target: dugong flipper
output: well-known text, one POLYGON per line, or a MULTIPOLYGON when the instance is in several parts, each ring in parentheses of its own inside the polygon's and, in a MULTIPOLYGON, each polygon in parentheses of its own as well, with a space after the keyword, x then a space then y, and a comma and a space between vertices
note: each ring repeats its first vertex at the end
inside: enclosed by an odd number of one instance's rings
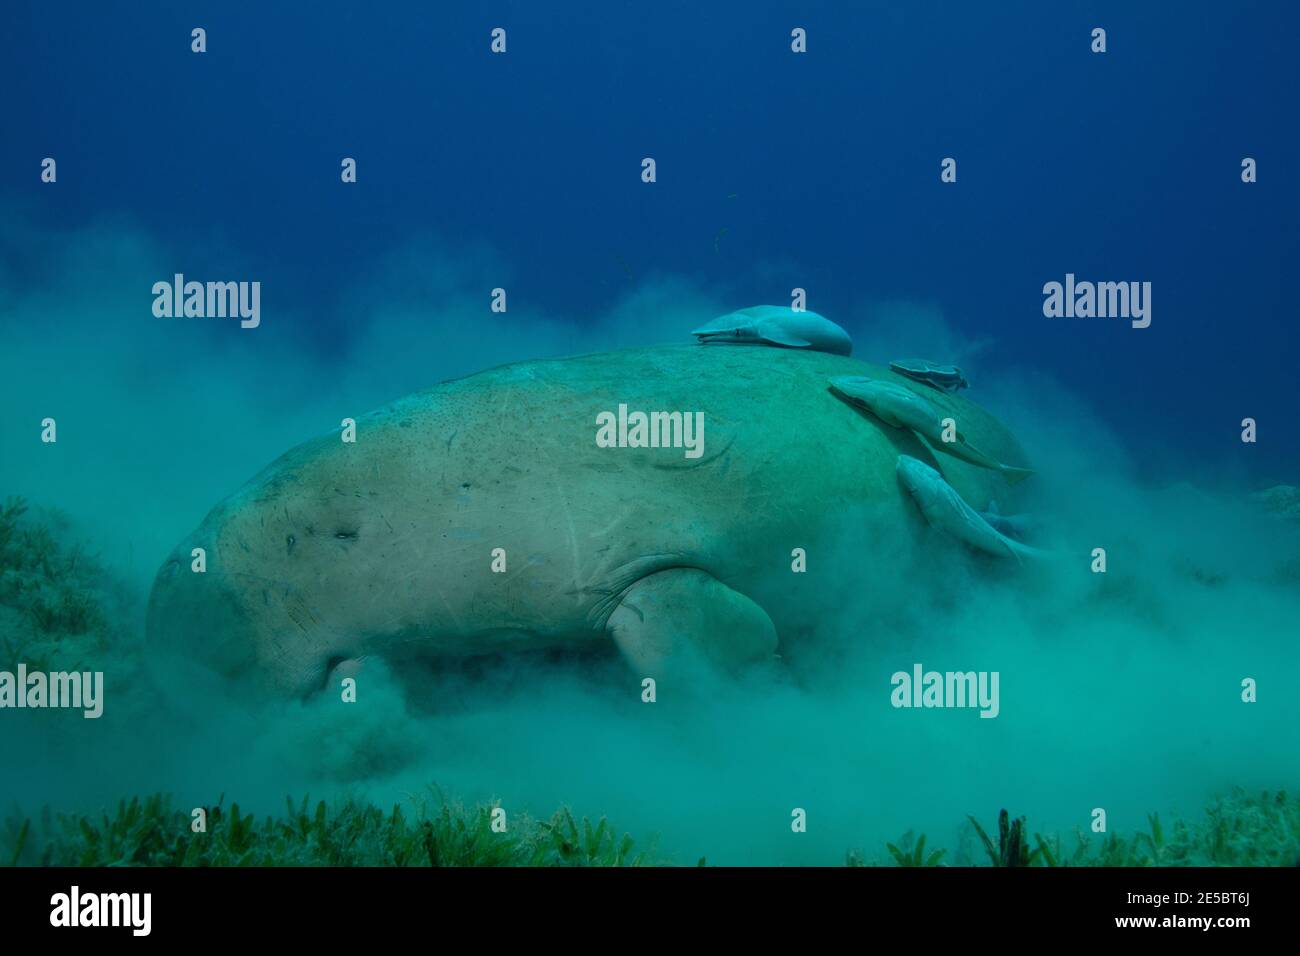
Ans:
POLYGON ((945 423, 930 401, 900 384, 858 376, 841 376, 830 379, 831 390, 853 405, 870 411, 874 416, 892 427, 909 429, 924 437, 934 449, 975 465, 1002 473, 1011 484, 1018 483, 1033 474, 1033 470, 1006 465, 970 444, 962 433, 954 428, 954 441, 945 440, 945 423))
POLYGON ((975 549, 1002 557, 1013 557, 1021 564, 1026 558, 1042 556, 1042 552, 1014 541, 999 533, 971 507, 962 498, 938 472, 918 459, 905 455, 900 455, 897 462, 897 472, 900 480, 930 525, 953 536, 975 549))
POLYGON ((775 626, 765 611, 756 602, 724 585, 707 572, 692 568, 673 568, 639 580, 625 595, 605 626, 612 639, 638 675, 659 678, 668 673, 678 673, 700 660, 727 670, 773 658, 778 642, 775 626))
POLYGON ((852 351, 851 339, 841 327, 816 313, 782 306, 755 306, 724 315, 693 331, 702 344, 715 343, 742 344, 770 344, 789 348, 813 350, 848 356, 852 351))

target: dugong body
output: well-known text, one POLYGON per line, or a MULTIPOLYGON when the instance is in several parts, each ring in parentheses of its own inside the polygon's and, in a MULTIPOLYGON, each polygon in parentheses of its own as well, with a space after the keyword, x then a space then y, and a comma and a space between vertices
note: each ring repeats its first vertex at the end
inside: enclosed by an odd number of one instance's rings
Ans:
MULTIPOLYGON (((215 508, 160 568, 150 600, 147 635, 152 654, 299 696, 319 688, 337 663, 367 655, 429 659, 612 641, 644 676, 669 667, 688 643, 716 664, 769 659, 784 635, 834 611, 825 604, 833 578, 903 573, 865 560, 833 561, 820 548, 849 537, 867 555, 882 542, 918 540, 925 526, 898 483, 894 465, 902 452, 929 462, 971 502, 1008 494, 999 475, 947 456, 939 463, 912 433, 871 421, 831 395, 826 381, 838 374, 898 378, 879 366, 821 352, 667 346, 507 365, 415 394, 357 419, 355 444, 328 434, 288 452, 215 508), (624 411, 702 413, 704 447, 694 459, 678 447, 600 447, 597 422, 624 411), (804 548, 811 573, 792 574, 791 554, 804 548), (206 549, 207 572, 191 572, 192 548, 206 549)), ((1024 460, 1013 439, 992 417, 961 397, 945 396, 971 438, 1003 459, 1024 460)))

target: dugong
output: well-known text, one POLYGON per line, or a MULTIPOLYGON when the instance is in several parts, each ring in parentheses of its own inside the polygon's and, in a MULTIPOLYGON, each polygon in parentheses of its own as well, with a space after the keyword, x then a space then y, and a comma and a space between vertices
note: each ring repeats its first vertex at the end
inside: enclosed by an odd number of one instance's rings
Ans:
MULTIPOLYGON (((969 500, 1012 499, 996 474, 945 455, 939 464, 916 435, 865 419, 827 391, 826 379, 843 375, 890 376, 886 369, 827 353, 776 349, 704 349, 683 344, 508 365, 439 385, 357 418, 354 443, 328 433, 288 452, 215 507, 162 564, 150 595, 147 623, 148 652, 173 682, 213 674, 284 697, 310 695, 343 662, 374 655, 394 661, 433 661, 529 648, 579 648, 612 643, 641 677, 692 673, 697 662, 725 671, 772 659, 783 639, 830 613, 827 596, 904 570, 860 558, 887 542, 923 541, 924 524, 898 483, 894 465, 901 453, 932 462, 969 500), (697 416, 698 454, 674 441, 686 416, 697 416), (808 573, 792 573, 795 549, 807 555, 808 573), (206 572, 191 570, 194 548, 206 551, 206 572), (848 536, 854 559, 831 560, 848 536)), ((961 397, 950 398, 971 437, 1002 457, 1023 457, 1012 436, 992 417, 961 397)))
POLYGON ((848 334, 837 324, 814 312, 797 311, 790 307, 765 305, 747 308, 721 316, 692 332, 702 344, 717 343, 740 344, 765 344, 797 349, 807 349, 848 356, 852 351, 852 343, 848 334))

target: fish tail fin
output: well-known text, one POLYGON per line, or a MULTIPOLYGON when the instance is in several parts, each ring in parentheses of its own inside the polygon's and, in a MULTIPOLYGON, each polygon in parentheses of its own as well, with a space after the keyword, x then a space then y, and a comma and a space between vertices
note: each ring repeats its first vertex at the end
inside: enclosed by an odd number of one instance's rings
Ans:
POLYGON ((1018 484, 1036 473, 1031 469, 1003 465, 1000 469, 1010 485, 1014 485, 1018 484))
POLYGON ((1037 565, 1045 561, 1059 560, 1066 555, 1062 553, 1024 544, 1020 542, 1008 539, 1009 548, 1020 566, 1037 565))

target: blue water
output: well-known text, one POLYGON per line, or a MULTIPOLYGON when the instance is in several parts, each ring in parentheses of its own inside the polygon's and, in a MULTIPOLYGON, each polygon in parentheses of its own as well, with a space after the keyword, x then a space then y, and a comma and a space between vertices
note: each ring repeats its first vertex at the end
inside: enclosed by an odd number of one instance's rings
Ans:
MULTIPOLYGON (((0 155, 0 202, 18 222, 46 232, 127 220, 157 239, 194 277, 244 275, 262 279, 269 322, 326 354, 339 355, 365 320, 341 293, 378 257, 413 236, 438 236, 457 248, 487 245, 507 267, 512 302, 588 322, 649 276, 680 275, 728 293, 735 302, 787 301, 793 285, 809 289, 809 307, 847 321, 868 303, 904 300, 932 304, 966 335, 996 340, 988 363, 1034 365, 1083 393, 1131 441, 1170 444, 1208 464, 1295 471, 1294 291, 1290 288, 1300 209, 1288 166, 1300 143, 1289 105, 1300 71, 1289 44, 1300 18, 1288 5, 1104 4, 664 3, 622 12, 605 4, 425 4, 202 5, 190 11, 157 1, 113 8, 56 2, 13 6, 3 43, 6 147, 0 155), (1065 276, 1153 282, 1153 326, 1140 332, 1116 322, 1044 319, 1041 285, 1065 276), (1245 415, 1267 422, 1255 448, 1234 441, 1245 415), (49 154, 60 161, 57 189, 40 184, 38 161, 49 154), (341 157, 358 158, 358 184, 339 183, 341 157), (638 177, 643 156, 656 158, 659 182, 647 187, 638 177), (208 29, 209 53, 190 53, 192 27, 208 29), (491 55, 489 31, 507 28, 507 54, 491 55), (939 161, 957 158, 958 183, 940 183, 939 161), (1258 159, 1259 182, 1240 182, 1242 157, 1258 159), (1105 55, 1089 52, 1093 26, 1109 31, 1105 55), (808 30, 808 53, 790 52, 792 27, 808 30)), ((41 282, 40 258, 20 233, 6 239, 8 289, 41 282)), ((127 335, 164 335, 145 313, 127 335)), ((133 298, 164 273, 140 276, 133 298)))
MULTIPOLYGON (((0 802, 86 804, 159 788, 199 801, 224 791, 278 810, 283 793, 365 785, 382 801, 436 780, 472 800, 498 796, 541 816, 565 801, 640 833, 663 832, 665 849, 682 861, 837 863, 850 845, 878 846, 912 827, 942 831, 1005 805, 1067 833, 1103 804, 1131 831, 1154 809, 1193 814, 1229 786, 1296 787, 1298 527, 1256 508, 1251 493, 1300 480, 1294 264, 1300 251, 1295 41, 1300 15, 1290 4, 921 3, 196 4, 8 4, 0 44, 0 496, 23 495, 72 541, 85 541, 121 583, 120 627, 138 638, 148 586, 162 559, 216 502, 288 448, 403 394, 504 362, 676 340, 715 315, 807 291, 807 305, 853 333, 856 355, 879 363, 909 353, 963 365, 975 398, 1008 422, 1039 470, 1038 508, 1118 556, 1106 582, 1061 577, 1028 589, 959 572, 948 600, 876 586, 826 616, 858 645, 821 685, 719 696, 715 710, 648 727, 567 670, 547 678, 543 698, 492 696, 449 717, 409 708, 379 664, 375 708, 356 721, 308 704, 261 726, 218 711, 198 741, 137 748, 136 727, 161 725, 143 688, 105 718, 113 735, 72 728, 55 763, 43 736, 9 736, 10 753, 27 768, 0 787, 0 802), (886 707, 879 673, 910 666, 917 636, 935 665, 987 666, 1044 692, 1008 705, 999 721, 908 723, 886 707), (245 330, 232 320, 155 318, 151 286, 180 272, 190 279, 261 282, 261 326, 245 330), (1082 280, 1151 282, 1151 323, 1043 316, 1043 286, 1070 273, 1082 280), (789 806, 819 806, 806 844, 789 843, 789 806), (1237 700, 1242 676, 1262 681, 1257 711, 1237 700), (58 418, 58 445, 38 442, 44 417, 58 418), (508 313, 488 310, 495 287, 508 290, 508 313), (357 159, 358 182, 340 182, 342 158, 357 159), (190 52, 192 28, 207 29, 207 53, 190 52), (507 53, 490 52, 492 28, 507 30, 507 53), (40 182, 43 158, 57 159, 57 183, 40 182), (1092 28, 1106 28, 1107 52, 1090 52, 1092 28), (1258 161, 1258 182, 1241 181, 1242 158, 1258 161), (807 30, 807 53, 790 51, 793 28, 807 30), (957 159, 957 182, 940 181, 943 158, 957 159), (1241 441, 1242 419, 1257 420, 1258 441, 1241 441), (657 182, 641 182, 643 158, 656 160, 657 182)), ((0 639, 21 626, 0 615, 0 639)))

